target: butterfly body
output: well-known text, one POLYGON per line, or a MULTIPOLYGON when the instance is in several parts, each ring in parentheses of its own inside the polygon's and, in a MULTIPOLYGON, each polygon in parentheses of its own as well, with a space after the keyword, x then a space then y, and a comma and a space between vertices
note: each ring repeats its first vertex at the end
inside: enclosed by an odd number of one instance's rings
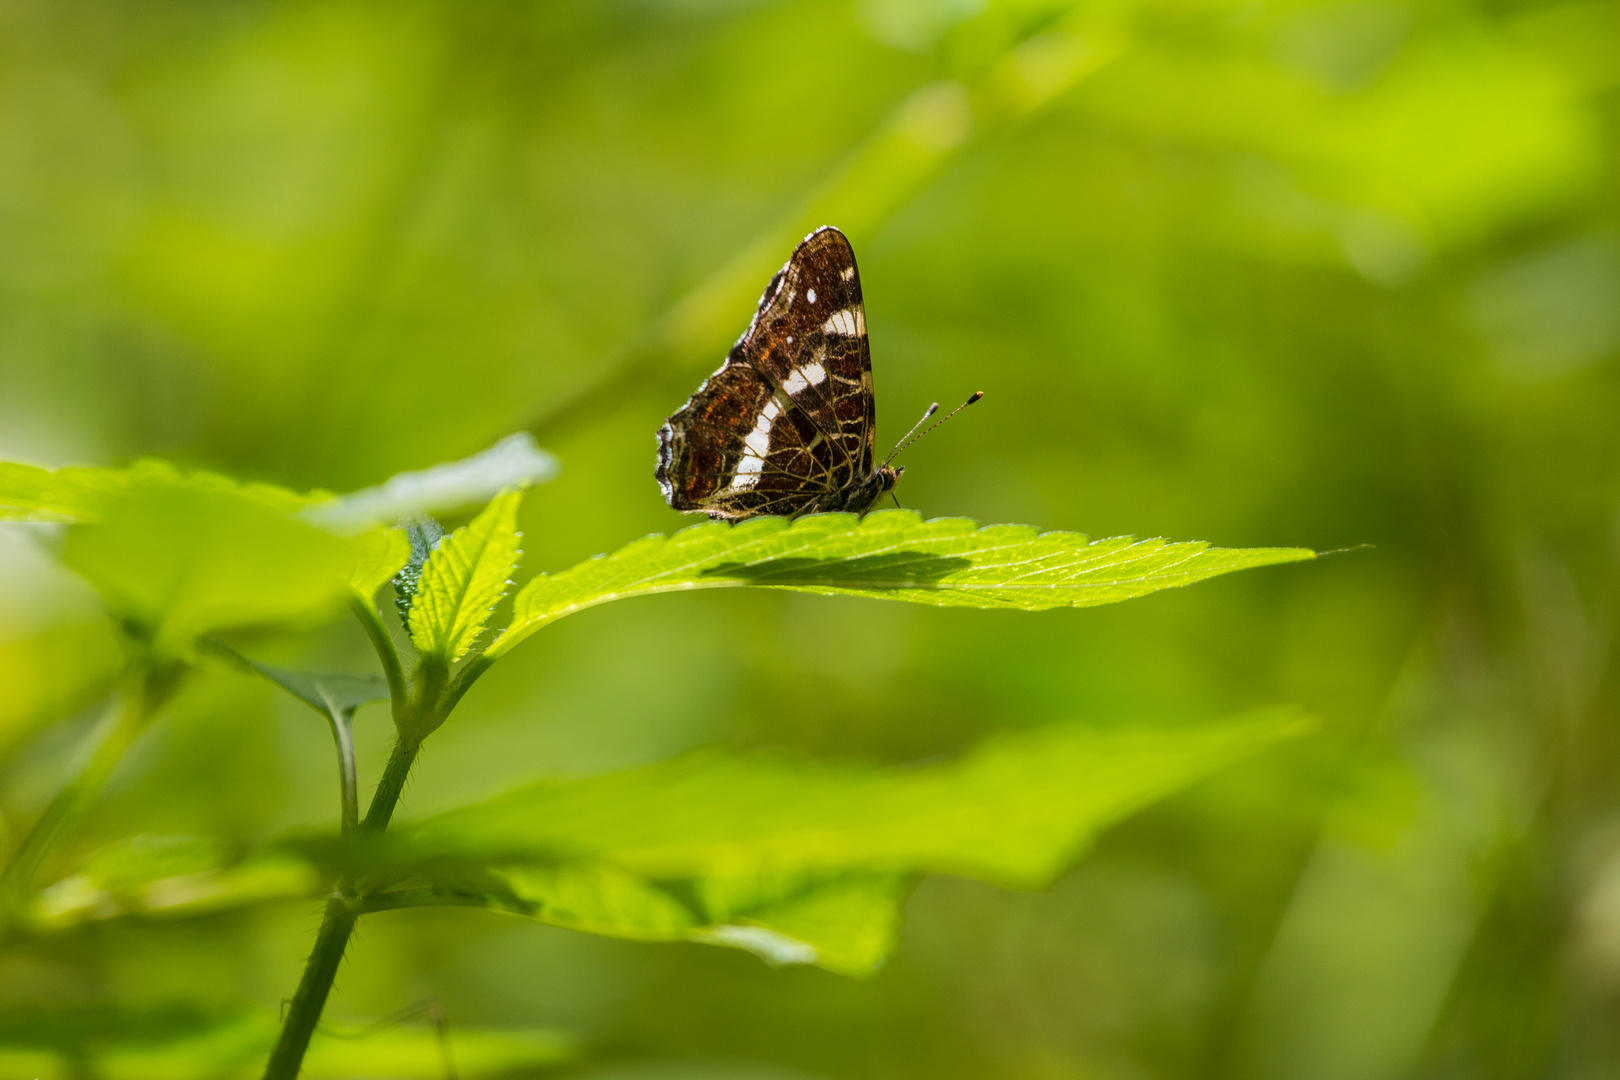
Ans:
POLYGON ((875 403, 859 275, 848 239, 835 228, 823 227, 806 238, 767 286, 753 320, 720 367, 660 429, 656 478, 671 507, 730 521, 770 514, 789 516, 828 511, 865 512, 896 485, 903 470, 874 462, 875 403))

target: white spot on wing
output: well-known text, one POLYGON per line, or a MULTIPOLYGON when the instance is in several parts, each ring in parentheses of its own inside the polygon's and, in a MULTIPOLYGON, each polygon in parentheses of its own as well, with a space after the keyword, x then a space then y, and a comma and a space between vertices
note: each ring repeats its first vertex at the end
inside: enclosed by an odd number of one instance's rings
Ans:
POLYGON ((808 384, 804 375, 800 371, 796 370, 784 381, 782 386, 783 390, 790 394, 795 394, 803 390, 808 384))
POLYGON ((855 276, 856 270, 855 266, 850 266, 843 269, 840 273, 842 280, 847 281, 851 280, 855 276))
POLYGON ((733 490, 745 490, 752 489, 757 484, 758 474, 762 471, 764 464, 763 458, 750 454, 744 456, 739 462, 736 472, 729 487, 733 490))
POLYGON ((827 333, 853 337, 865 334, 864 315, 860 309, 850 308, 834 312, 822 326, 822 330, 827 333))
POLYGON ((745 438, 744 442, 754 453, 763 457, 769 450, 769 426, 767 422, 764 426, 758 427, 745 438))
POLYGON ((804 376, 812 385, 819 385, 826 380, 826 372, 820 363, 812 363, 804 368, 802 372, 804 376))
POLYGON ((817 303, 817 294, 814 288, 807 289, 806 297, 808 302, 812 304, 817 303))

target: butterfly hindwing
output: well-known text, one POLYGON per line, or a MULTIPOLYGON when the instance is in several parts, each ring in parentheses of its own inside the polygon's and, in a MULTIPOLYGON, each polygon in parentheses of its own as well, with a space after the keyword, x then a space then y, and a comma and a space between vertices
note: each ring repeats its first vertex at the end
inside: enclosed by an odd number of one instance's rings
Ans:
POLYGON ((818 434, 813 424, 749 364, 727 361, 660 430, 659 481, 671 506, 680 510, 702 510, 719 517, 740 518, 773 513, 791 515, 834 488, 825 441, 815 453, 804 450, 818 434))

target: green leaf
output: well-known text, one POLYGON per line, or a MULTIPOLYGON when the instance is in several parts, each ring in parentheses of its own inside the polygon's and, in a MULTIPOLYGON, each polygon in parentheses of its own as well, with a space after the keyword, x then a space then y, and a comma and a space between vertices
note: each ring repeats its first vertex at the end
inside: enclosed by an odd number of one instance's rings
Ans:
POLYGON ((486 652, 499 657, 546 623, 592 606, 632 596, 689 589, 752 586, 904 600, 935 605, 1034 610, 1113 603, 1245 568, 1311 559, 1315 553, 1303 548, 1221 549, 1199 542, 1138 541, 1127 537, 1093 542, 1080 533, 1039 532, 1034 527, 1007 525, 978 528, 970 519, 923 520, 912 511, 881 511, 860 518, 850 514, 818 514, 799 519, 757 518, 734 525, 709 522, 671 536, 653 535, 554 575, 540 575, 518 592, 511 624, 486 652))
POLYGON ((404 518, 427 514, 444 513, 486 502, 504 490, 546 482, 560 471, 556 457, 538 447, 529 433, 519 431, 472 457, 418 471, 397 474, 381 485, 333 498, 309 507, 303 514, 306 520, 340 532, 354 532, 376 525, 391 525, 404 518))
POLYGON ((355 564, 349 578, 349 586, 357 596, 368 603, 373 601, 379 588, 396 576, 409 561, 411 550, 404 530, 399 528, 381 528, 360 534, 354 539, 355 564))
POLYGON ((390 690, 386 680, 379 676, 299 671, 262 663, 249 659, 220 642, 210 642, 212 649, 226 657, 236 666, 264 677, 325 716, 333 712, 346 714, 366 704, 390 699, 390 690))
POLYGON ((513 490, 497 497, 470 523, 439 542, 424 565, 410 612, 409 627, 412 641, 420 653, 454 663, 472 648, 497 602, 504 596, 520 555, 516 516, 523 491, 513 490))
POLYGON ((111 609, 163 654, 187 656, 196 636, 234 627, 304 623, 333 614, 345 592, 356 560, 350 542, 296 520, 255 495, 234 488, 186 483, 141 485, 101 501, 95 522, 70 529, 64 546, 63 561, 100 591, 111 609))
POLYGON ((242 862, 228 863, 219 844, 199 838, 140 835, 99 849, 81 861, 74 873, 41 891, 28 910, 27 926, 36 931, 59 930, 84 923, 119 917, 172 918, 191 917, 286 899, 312 897, 329 882, 319 869, 287 852, 268 852, 242 862))
POLYGON ((276 513, 292 513, 316 501, 330 498, 325 492, 302 494, 269 484, 241 483, 218 474, 203 472, 184 473, 164 461, 140 460, 126 468, 65 467, 52 470, 11 462, 0 462, 0 520, 40 520, 76 523, 100 522, 115 507, 128 500, 174 490, 233 495, 253 501, 276 513))
POLYGON ((1069 867, 1100 829, 1232 762, 1306 729, 1298 713, 1273 710, 1192 728, 1096 730, 1063 725, 996 738, 955 762, 912 768, 820 764, 793 758, 703 752, 649 767, 600 777, 529 785, 484 803, 396 829, 354 864, 376 881, 397 880, 402 903, 474 903, 518 912, 583 931, 648 940, 689 940, 748 949, 774 963, 812 963, 847 974, 870 973, 894 945, 905 891, 915 874, 955 873, 1017 888, 1043 887, 1069 867), (411 881, 427 888, 411 900, 411 881))
POLYGON ((774 964, 812 964, 843 974, 858 976, 871 974, 881 965, 898 940, 902 903, 909 888, 907 875, 853 874, 813 888, 803 889, 736 915, 721 925, 689 935, 694 941, 745 949, 774 964))
POLYGON ((311 503, 330 498, 324 491, 302 494, 266 484, 243 484, 209 472, 182 472, 163 462, 143 461, 123 469, 67 468, 51 470, 0 462, 0 518, 62 521, 79 526, 68 533, 63 560, 99 589, 114 613, 166 654, 187 655, 195 636, 232 627, 303 622, 331 613, 349 585, 371 593, 403 563, 399 538, 380 531, 343 539, 294 517, 311 503))
POLYGON ((1231 762, 1305 729, 1303 718, 1291 710, 1271 710, 1214 723, 1171 728, 1097 728, 1062 725, 993 738, 957 761, 911 768, 816 763, 788 757, 701 752, 635 770, 569 781, 544 781, 392 831, 382 843, 401 859, 596 861, 654 880, 724 878, 766 873, 939 872, 965 875, 1012 887, 1042 887, 1070 864, 1098 830, 1231 762))
POLYGON ((408 557, 393 579, 396 609, 403 626, 409 631, 411 612, 427 560, 444 536, 442 529, 434 519, 426 515, 419 515, 404 522, 401 529, 408 541, 408 557))
POLYGON ((318 894, 341 867, 358 873, 375 909, 449 903, 497 908, 584 932, 648 941, 690 941, 746 949, 773 963, 811 963, 849 975, 868 974, 879 966, 897 939, 901 904, 911 881, 924 872, 955 873, 1017 888, 1042 888, 1067 868, 1101 829, 1210 773, 1307 727, 1297 713, 1274 709, 1203 726, 1149 729, 1046 728, 994 738, 957 761, 911 768, 826 764, 796 758, 707 752, 607 776, 530 785, 480 804, 400 827, 368 846, 350 847, 304 838, 233 864, 211 862, 203 842, 145 838, 94 857, 37 898, 29 925, 41 932, 117 916, 174 917, 318 894))

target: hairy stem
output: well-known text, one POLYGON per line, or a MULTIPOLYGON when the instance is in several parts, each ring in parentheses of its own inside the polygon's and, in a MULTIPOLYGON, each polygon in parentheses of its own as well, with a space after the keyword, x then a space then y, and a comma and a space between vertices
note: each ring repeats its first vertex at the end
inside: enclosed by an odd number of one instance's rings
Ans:
POLYGON ((296 1080, 310 1039, 318 1023, 357 919, 343 896, 335 892, 328 902, 317 938, 292 1001, 280 1034, 266 1067, 265 1080, 296 1080))
POLYGON ((373 798, 362 826, 363 830, 380 832, 386 829, 420 747, 414 742, 401 738, 396 741, 373 798))
MULTIPOLYGON (((358 833, 380 833, 387 828, 417 755, 422 738, 442 721, 445 711, 442 702, 446 673, 443 665, 424 662, 417 667, 414 686, 407 687, 399 654, 373 606, 357 599, 352 608, 366 628, 381 659, 388 678, 398 737, 358 833)), ((264 1080, 296 1080, 309 1042, 320 1019, 349 940, 363 907, 351 876, 342 877, 329 900, 317 938, 264 1073, 264 1080)), ((334 719, 334 733, 344 727, 334 719)))
MULTIPOLYGON (((308 1044, 319 1021, 359 913, 349 896, 353 883, 345 879, 329 899, 318 936, 265 1071, 263 1080, 296 1080, 308 1044)), ((380 832, 386 829, 419 749, 419 744, 402 736, 394 747, 360 830, 380 832)))

